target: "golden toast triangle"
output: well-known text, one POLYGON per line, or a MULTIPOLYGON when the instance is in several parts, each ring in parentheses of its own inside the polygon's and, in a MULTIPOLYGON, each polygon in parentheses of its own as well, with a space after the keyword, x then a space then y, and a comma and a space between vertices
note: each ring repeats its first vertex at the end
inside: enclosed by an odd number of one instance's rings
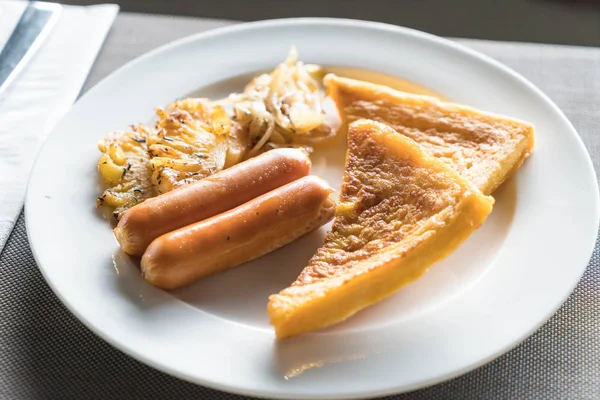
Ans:
POLYGON ((448 102, 443 102, 433 97, 411 94, 394 90, 389 87, 341 77, 330 74, 323 79, 328 95, 333 99, 344 121, 348 123, 363 118, 370 119, 387 124, 400 133, 414 140, 429 154, 443 161, 461 175, 471 181, 485 194, 490 194, 516 171, 532 151, 534 143, 534 127, 529 123, 510 118, 481 111, 470 107, 448 102))
POLYGON ((403 286, 420 277, 433 263, 446 257, 476 229, 481 225, 491 211, 494 199, 484 195, 472 184, 439 160, 427 154, 412 140, 396 132, 387 125, 367 120, 360 120, 350 124, 348 132, 348 149, 344 179, 332 229, 327 235, 323 244, 294 283, 269 299, 268 312, 278 338, 288 337, 334 324, 387 297, 403 286))

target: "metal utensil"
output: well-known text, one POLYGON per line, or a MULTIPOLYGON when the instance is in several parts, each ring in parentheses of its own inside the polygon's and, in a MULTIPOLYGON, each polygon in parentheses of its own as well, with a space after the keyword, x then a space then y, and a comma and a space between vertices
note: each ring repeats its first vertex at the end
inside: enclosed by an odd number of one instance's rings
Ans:
POLYGON ((26 8, 11 35, 8 41, 0 54, 0 97, 14 79, 41 45, 55 24, 59 17, 62 6, 58 4, 39 2, 31 2, 26 8))

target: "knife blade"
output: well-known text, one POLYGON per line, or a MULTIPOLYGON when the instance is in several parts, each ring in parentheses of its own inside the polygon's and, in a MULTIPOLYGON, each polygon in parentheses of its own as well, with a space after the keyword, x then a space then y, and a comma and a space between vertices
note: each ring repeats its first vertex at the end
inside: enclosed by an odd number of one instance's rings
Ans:
POLYGON ((0 98, 6 89, 24 67, 41 45, 55 24, 59 17, 62 6, 57 4, 42 2, 31 2, 25 9, 5 46, 0 53, 0 98))

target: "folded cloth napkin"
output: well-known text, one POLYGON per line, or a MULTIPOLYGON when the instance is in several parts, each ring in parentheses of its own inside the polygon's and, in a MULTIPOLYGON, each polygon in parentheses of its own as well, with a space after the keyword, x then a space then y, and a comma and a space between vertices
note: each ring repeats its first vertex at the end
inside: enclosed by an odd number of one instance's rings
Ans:
MULTIPOLYGON (((111 26, 119 9, 117 5, 105 4, 86 7, 64 6, 58 21, 40 48, 21 72, 11 84, 0 100, 0 252, 4 246, 22 208, 28 176, 37 152, 46 136, 75 101, 111 26)), ((0 0, 0 49, 5 45, 28 2, 0 0)))

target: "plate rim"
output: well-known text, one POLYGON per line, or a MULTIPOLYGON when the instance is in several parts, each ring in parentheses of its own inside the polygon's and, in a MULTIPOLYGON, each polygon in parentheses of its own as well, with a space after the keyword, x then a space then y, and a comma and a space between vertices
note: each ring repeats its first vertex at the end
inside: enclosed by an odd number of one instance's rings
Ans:
MULTIPOLYGON (((290 25, 329 25, 381 30, 394 35, 405 35, 434 42, 477 60, 511 77, 534 92, 569 128, 571 134, 586 157, 585 163, 593 178, 590 183, 595 192, 594 203, 594 221, 597 229, 600 224, 600 199, 596 172, 590 155, 576 129, 558 106, 539 88, 516 71, 493 58, 452 40, 414 29, 385 23, 341 18, 282 18, 277 19, 240 23, 216 28, 194 34, 166 43, 137 57, 118 68, 102 79, 78 99, 76 103, 91 96, 116 75, 141 63, 161 52, 199 40, 206 40, 215 36, 260 28, 284 27, 290 25)), ((276 396, 278 398, 316 398, 316 395, 300 395, 292 393, 288 394, 244 390, 240 387, 216 383, 196 376, 192 377, 174 370, 170 367, 156 363, 141 353, 135 351, 106 335, 90 320, 80 313, 75 306, 65 300, 62 293, 56 289, 33 244, 28 235, 30 247, 35 260, 45 280, 55 294, 73 315, 97 336, 125 354, 151 367, 175 377, 214 389, 244 395, 249 395, 263 398, 276 396)), ((551 318, 573 292, 587 268, 582 266, 579 278, 560 301, 531 329, 520 334, 517 340, 491 355, 451 373, 403 387, 393 387, 373 392, 352 394, 328 395, 325 398, 362 398, 366 395, 370 397, 402 393, 428 387, 462 375, 479 367, 514 349, 551 318)), ((44 141, 37 154, 28 179, 25 200, 25 222, 28 233, 33 223, 26 211, 33 201, 31 194, 31 176, 38 167, 39 155, 46 145, 44 141)), ((62 118, 46 139, 56 134, 63 121, 72 111, 68 111, 62 118)), ((596 234, 590 240, 588 262, 592 255, 598 233, 596 228, 596 234)))

